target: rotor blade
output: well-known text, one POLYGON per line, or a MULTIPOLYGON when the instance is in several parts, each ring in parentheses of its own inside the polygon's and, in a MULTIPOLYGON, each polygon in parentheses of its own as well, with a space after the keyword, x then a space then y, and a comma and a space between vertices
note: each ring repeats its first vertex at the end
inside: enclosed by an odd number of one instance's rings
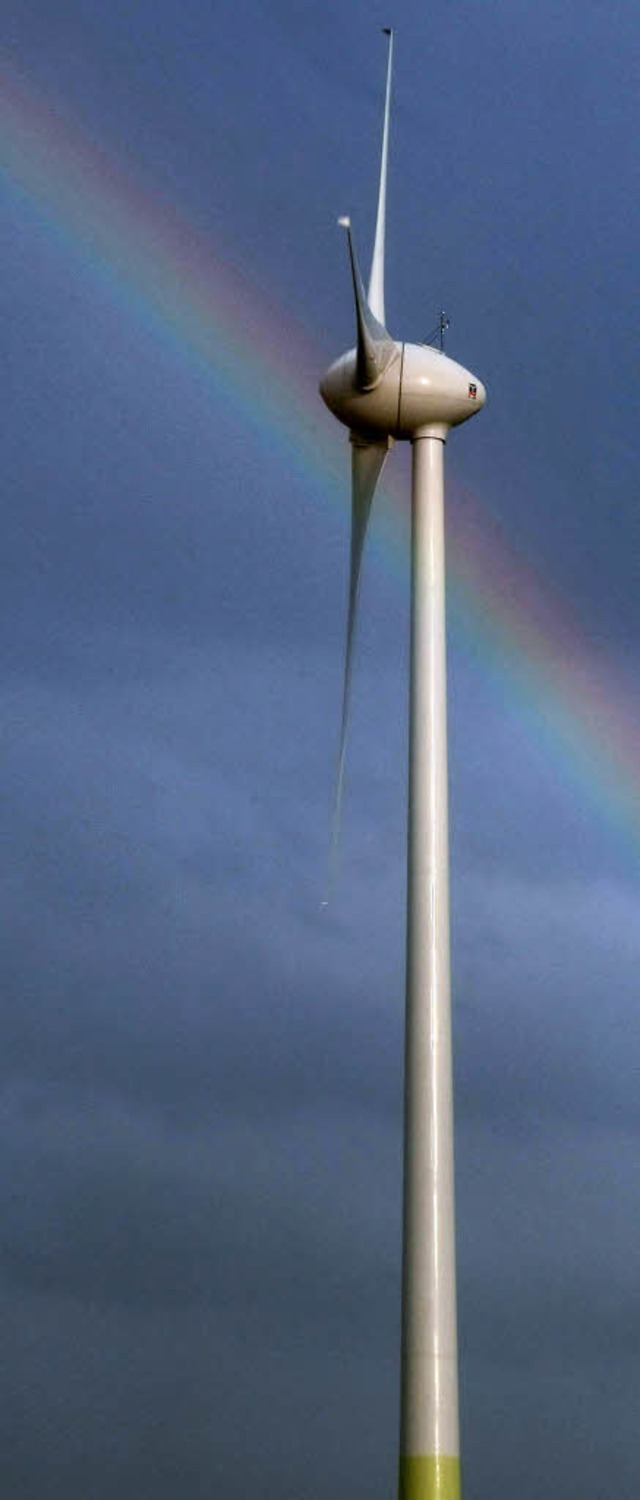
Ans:
POLYGON ((366 298, 358 265, 349 217, 343 217, 338 221, 347 231, 356 309, 357 345, 356 385, 359 390, 366 391, 374 388, 397 353, 397 346, 384 327, 373 314, 366 298))
POLYGON ((352 497, 349 593, 344 668, 341 724, 332 827, 332 865, 339 839, 353 655, 362 555, 373 498, 392 442, 391 438, 373 442, 368 442, 355 433, 351 433, 352 455, 352 497))
POLYGON ((375 236, 369 284, 368 300, 371 310, 381 324, 385 325, 385 307, 384 288, 386 201, 390 108, 394 37, 392 28, 383 28, 388 40, 388 56, 379 191, 375 236))

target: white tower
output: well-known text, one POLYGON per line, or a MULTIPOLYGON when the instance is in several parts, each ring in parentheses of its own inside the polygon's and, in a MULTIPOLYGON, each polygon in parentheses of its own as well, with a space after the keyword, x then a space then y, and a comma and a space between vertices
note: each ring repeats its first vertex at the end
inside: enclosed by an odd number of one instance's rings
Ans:
POLYGON ((389 48, 378 212, 368 298, 361 283, 348 219, 341 220, 348 233, 356 309, 357 345, 330 366, 319 390, 330 410, 349 428, 352 447, 352 514, 349 604, 337 801, 341 795, 353 641, 362 550, 373 496, 392 440, 405 439, 412 443, 411 636, 409 755, 407 946, 400 1465, 399 1500, 460 1500, 456 1311, 453 1126, 449 941, 445 596, 443 454, 449 430, 475 414, 485 402, 485 388, 475 376, 431 346, 395 342, 386 330, 384 304, 384 234, 393 36, 388 30, 389 48))

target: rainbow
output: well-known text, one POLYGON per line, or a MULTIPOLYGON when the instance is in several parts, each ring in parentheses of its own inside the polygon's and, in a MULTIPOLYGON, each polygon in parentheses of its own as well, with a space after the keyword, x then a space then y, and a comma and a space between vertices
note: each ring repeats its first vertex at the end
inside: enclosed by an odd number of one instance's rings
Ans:
MULTIPOLYGON (((48 227, 84 256, 96 275, 107 279, 119 300, 174 344, 178 356, 194 363, 257 424, 286 443, 289 453, 324 476, 329 494, 345 493, 344 458, 316 398, 316 376, 327 361, 306 330, 222 257, 159 193, 150 193, 135 176, 29 82, 5 66, 0 68, 0 170, 13 190, 26 195, 48 227)), ((458 492, 449 508, 448 553, 454 626, 481 645, 482 659, 498 693, 520 700, 533 720, 532 729, 556 759, 559 774, 578 782, 592 805, 634 842, 640 832, 640 708, 628 684, 616 680, 609 664, 587 649, 579 625, 502 539, 487 510, 469 495, 458 492)), ((406 552, 408 525, 406 505, 391 483, 385 488, 392 501, 393 526, 384 528, 387 553, 406 552)))

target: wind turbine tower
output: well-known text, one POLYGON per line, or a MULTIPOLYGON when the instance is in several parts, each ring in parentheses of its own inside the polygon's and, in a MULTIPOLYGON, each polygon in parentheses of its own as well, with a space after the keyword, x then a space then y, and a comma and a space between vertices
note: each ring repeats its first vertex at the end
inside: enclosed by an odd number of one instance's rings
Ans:
POLYGON ((347 231, 355 300, 357 343, 331 366, 320 383, 321 396, 334 415, 349 429, 352 452, 352 507, 350 581, 337 799, 341 797, 353 643, 362 552, 372 501, 389 449, 396 438, 412 444, 411 637, 410 668, 405 1096, 400 1459, 399 1500, 460 1500, 449 930, 443 454, 449 431, 477 413, 485 402, 485 389, 477 377, 432 346, 394 341, 386 329, 384 298, 385 222, 393 35, 388 29, 388 59, 378 209, 368 293, 363 289, 348 218, 340 221, 347 231))

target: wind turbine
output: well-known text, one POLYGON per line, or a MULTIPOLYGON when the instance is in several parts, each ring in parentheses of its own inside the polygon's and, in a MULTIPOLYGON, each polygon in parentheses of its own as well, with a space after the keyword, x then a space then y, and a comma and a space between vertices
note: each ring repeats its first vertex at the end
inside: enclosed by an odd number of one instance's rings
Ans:
POLYGON ((342 787, 354 634, 362 552, 374 493, 394 438, 412 443, 411 626, 409 738, 408 859, 400 1461, 399 1500, 458 1500, 460 1491, 457 1356, 449 932, 444 527, 443 453, 449 430, 476 414, 485 402, 485 388, 477 377, 432 346, 394 341, 386 328, 384 297, 385 221, 393 34, 387 28, 388 56, 378 208, 368 294, 364 292, 348 218, 339 220, 347 230, 355 301, 357 344, 332 364, 319 385, 322 397, 333 414, 349 428, 352 451, 352 510, 349 596, 337 794, 338 817, 342 787))

